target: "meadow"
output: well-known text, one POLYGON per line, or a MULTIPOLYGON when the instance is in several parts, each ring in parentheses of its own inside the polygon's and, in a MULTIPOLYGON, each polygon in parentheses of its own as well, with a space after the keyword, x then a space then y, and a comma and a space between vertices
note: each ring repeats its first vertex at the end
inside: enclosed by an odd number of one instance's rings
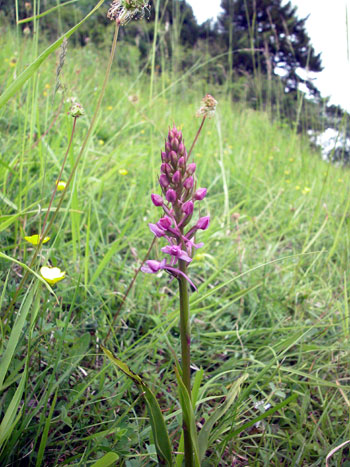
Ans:
MULTIPOLYGON (((43 245, 33 269, 38 275, 40 266, 50 264, 66 272, 65 279, 52 286, 53 293, 31 271, 18 297, 15 293, 35 248, 23 239, 40 231, 72 132, 69 98, 75 97, 86 111, 78 120, 62 178, 68 178, 89 126, 103 81, 109 50, 97 50, 92 43, 81 49, 69 43, 60 79, 63 87, 55 91, 60 50, 50 55, 27 82, 0 109, 0 303, 2 311, 0 353, 0 465, 111 465, 96 462, 110 452, 120 457, 114 464, 128 467, 158 465, 144 400, 134 384, 121 372, 116 372, 101 350, 101 343, 144 378, 155 393, 166 420, 171 440, 177 446, 181 430, 181 415, 174 375, 174 354, 180 354, 177 284, 164 273, 155 276, 139 273, 124 302, 124 296, 153 239, 147 223, 156 222, 159 215, 149 195, 159 192, 158 179, 160 156, 169 127, 175 124, 183 133, 187 148, 193 143, 200 121, 195 115, 204 94, 211 93, 218 102, 216 117, 206 121, 192 156, 197 165, 196 179, 209 191, 200 209, 211 217, 210 227, 199 236, 205 246, 196 252, 188 273, 199 290, 190 294, 192 338, 192 378, 203 369, 196 407, 198 431, 219 402, 223 402, 237 379, 245 375, 230 408, 214 426, 203 466, 324 466, 331 466, 350 465, 349 445, 335 449, 349 440, 349 374, 350 320, 348 304, 349 230, 349 171, 324 162, 306 138, 269 113, 253 111, 243 103, 231 101, 226 87, 209 84, 186 73, 177 75, 124 68, 123 42, 119 43, 97 122, 50 232, 50 241, 43 245)), ((2 94, 47 45, 8 28, 0 38, 0 85, 2 94)), ((150 257, 161 258, 162 239, 156 241, 150 257)), ((63 193, 57 191, 50 216, 63 193)))

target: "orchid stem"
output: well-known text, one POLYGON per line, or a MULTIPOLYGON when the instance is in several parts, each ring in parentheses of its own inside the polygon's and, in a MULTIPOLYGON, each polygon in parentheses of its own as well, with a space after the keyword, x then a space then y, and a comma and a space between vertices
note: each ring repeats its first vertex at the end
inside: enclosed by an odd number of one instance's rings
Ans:
MULTIPOLYGON (((188 392, 190 400, 191 398, 191 384, 190 361, 190 346, 191 340, 189 304, 188 284, 186 279, 182 274, 178 280, 179 281, 180 303, 180 327, 182 363, 182 374, 183 382, 188 392)), ((185 467, 193 467, 193 450, 189 427, 183 421, 184 439, 184 451, 185 467)), ((182 273, 187 276, 187 264, 184 260, 179 260, 179 268, 182 273)))

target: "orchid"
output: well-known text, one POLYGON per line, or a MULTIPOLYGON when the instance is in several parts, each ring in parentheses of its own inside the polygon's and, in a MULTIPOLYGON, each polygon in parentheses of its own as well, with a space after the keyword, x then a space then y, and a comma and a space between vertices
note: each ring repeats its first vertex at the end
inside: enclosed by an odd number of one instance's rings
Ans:
POLYGON ((202 247, 203 243, 195 244, 192 239, 198 230, 207 230, 210 220, 209 216, 201 217, 191 228, 187 227, 192 219, 196 205, 206 197, 207 188, 196 188, 195 173, 197 168, 195 163, 188 163, 188 155, 183 140, 182 132, 174 126, 168 133, 168 137, 165 143, 165 149, 161 154, 161 161, 159 181, 163 196, 153 193, 151 195, 151 200, 154 206, 162 208, 165 214, 158 222, 149 224, 150 231, 158 238, 165 238, 169 244, 160 250, 171 257, 169 265, 165 260, 158 262, 150 260, 140 269, 146 273, 153 273, 165 270, 178 279, 183 276, 192 284, 184 270, 180 267, 181 263, 189 264, 192 260, 191 256, 192 250, 202 247), (179 267, 174 266, 179 262, 179 267))

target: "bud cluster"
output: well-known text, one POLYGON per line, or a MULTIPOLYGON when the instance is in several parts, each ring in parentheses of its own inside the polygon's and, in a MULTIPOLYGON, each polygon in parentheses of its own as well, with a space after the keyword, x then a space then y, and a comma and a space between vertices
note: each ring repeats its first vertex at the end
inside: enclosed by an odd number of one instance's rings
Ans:
POLYGON ((147 261, 146 265, 142 267, 143 272, 155 273, 162 269, 168 270, 175 278, 184 273, 173 267, 179 259, 189 264, 191 260, 192 248, 199 248, 204 244, 195 244, 192 240, 198 230, 207 230, 210 220, 208 216, 200 218, 186 233, 185 229, 191 221, 196 203, 201 201, 206 197, 207 188, 196 188, 195 173, 197 164, 188 162, 188 155, 184 144, 182 132, 173 127, 168 133, 164 149, 161 153, 161 163, 159 181, 163 196, 152 194, 151 198, 154 205, 163 209, 165 215, 155 224, 149 224, 151 232, 158 238, 165 237, 170 245, 163 247, 161 251, 171 256, 170 265, 164 260, 160 262, 154 261, 147 261))

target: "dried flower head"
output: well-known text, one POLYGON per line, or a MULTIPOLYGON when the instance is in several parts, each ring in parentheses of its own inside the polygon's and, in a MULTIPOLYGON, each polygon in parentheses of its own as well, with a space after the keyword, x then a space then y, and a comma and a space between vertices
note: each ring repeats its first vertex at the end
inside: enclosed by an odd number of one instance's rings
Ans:
POLYGON ((197 112, 196 114, 198 117, 203 116, 207 117, 212 118, 215 114, 217 103, 217 102, 214 98, 214 97, 209 94, 207 94, 202 100, 202 104, 200 108, 197 112))
POLYGON ((75 118, 77 118, 83 116, 85 112, 81 104, 80 104, 76 102, 71 106, 70 113, 70 115, 75 118))
POLYGON ((129 95, 128 98, 129 102, 131 102, 133 104, 137 104, 139 100, 139 97, 136 95, 129 95))
POLYGON ((148 2, 144 0, 113 0, 113 1, 108 11, 107 16, 110 20, 119 22, 120 25, 124 25, 133 19, 139 19, 143 18, 145 10, 148 9, 148 2))

